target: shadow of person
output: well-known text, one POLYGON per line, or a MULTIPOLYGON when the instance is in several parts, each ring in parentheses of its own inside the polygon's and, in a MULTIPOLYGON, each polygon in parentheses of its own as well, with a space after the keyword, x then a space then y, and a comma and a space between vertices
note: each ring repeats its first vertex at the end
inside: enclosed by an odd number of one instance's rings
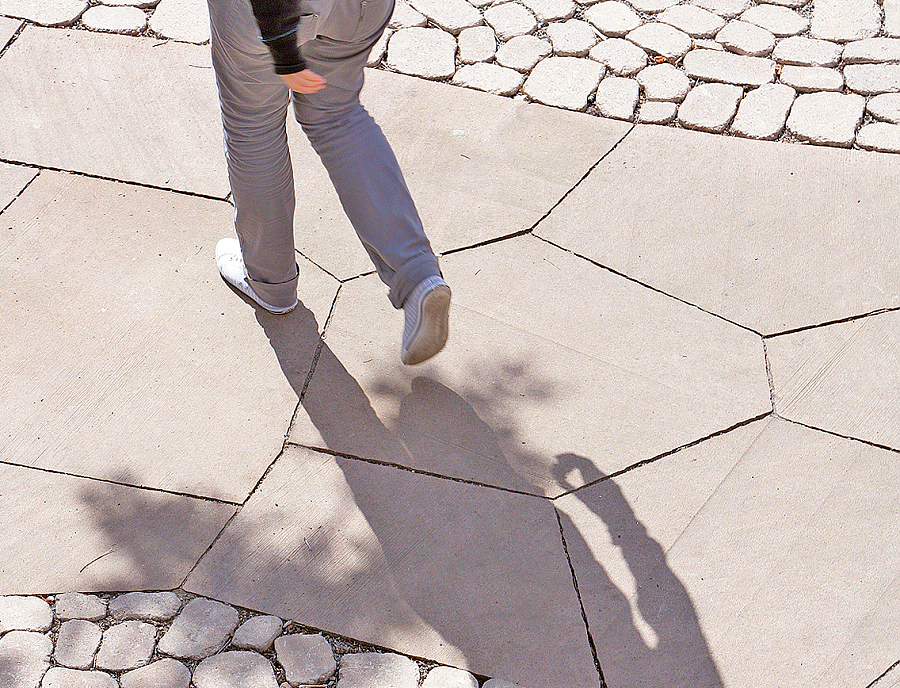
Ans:
POLYGON ((568 550, 574 566, 586 613, 605 679, 611 688, 722 688, 723 684, 688 591, 667 564, 665 551, 637 517, 615 480, 606 478, 586 457, 569 453, 557 455, 553 470, 554 478, 571 493, 559 501, 559 511, 568 550), (595 516, 605 525, 609 540, 619 551, 621 560, 601 561, 589 544, 603 538, 597 532, 581 532, 570 514, 574 514, 582 528, 595 516), (630 596, 622 589, 622 581, 631 578, 636 591, 630 596), (571 480, 574 473, 581 473, 581 480, 571 480))

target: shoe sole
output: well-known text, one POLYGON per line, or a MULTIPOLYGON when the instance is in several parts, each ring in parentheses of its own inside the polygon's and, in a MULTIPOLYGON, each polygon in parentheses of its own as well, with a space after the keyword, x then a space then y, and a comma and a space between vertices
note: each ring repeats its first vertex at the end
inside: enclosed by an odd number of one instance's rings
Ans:
POLYGON ((449 287, 442 285, 435 288, 424 297, 422 301, 418 326, 410 338, 411 345, 403 352, 401 359, 405 365, 415 365, 429 359, 441 351, 446 344, 449 334, 449 308, 451 297, 451 291, 449 287))

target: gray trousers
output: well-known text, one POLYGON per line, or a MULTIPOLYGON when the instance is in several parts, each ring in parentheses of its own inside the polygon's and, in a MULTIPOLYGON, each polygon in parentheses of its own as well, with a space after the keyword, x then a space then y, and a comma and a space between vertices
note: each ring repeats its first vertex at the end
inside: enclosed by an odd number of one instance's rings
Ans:
POLYGON ((216 75, 223 120, 228 173, 235 207, 235 225, 251 287, 264 301, 276 306, 289 306, 296 298, 298 275, 294 245, 294 181, 287 143, 286 110, 292 95, 295 117, 325 166, 347 216, 385 284, 392 304, 399 309, 410 292, 424 279, 441 273, 394 155, 381 130, 358 100, 364 82, 363 70, 370 51, 384 31, 392 13, 394 0, 316 0, 308 7, 301 1, 302 15, 316 13, 319 18, 305 17, 297 36, 309 68, 326 79, 328 84, 314 95, 291 94, 280 77, 274 73, 268 49, 263 44, 248 0, 208 0, 211 21, 212 59, 216 75))

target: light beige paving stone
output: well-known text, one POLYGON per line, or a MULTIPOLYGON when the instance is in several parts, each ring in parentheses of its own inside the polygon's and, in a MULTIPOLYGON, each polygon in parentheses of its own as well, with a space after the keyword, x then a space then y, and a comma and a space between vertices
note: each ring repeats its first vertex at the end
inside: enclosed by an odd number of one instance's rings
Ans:
POLYGON ((734 117, 743 94, 742 87, 727 84, 699 84, 690 90, 678 110, 678 120, 681 125, 687 128, 720 133, 726 129, 734 117))
POLYGON ((339 688, 365 688, 376 685, 386 688, 417 688, 419 681, 419 673, 417 665, 409 658, 394 654, 370 653, 358 653, 343 656, 341 663, 341 673, 338 683, 339 688))
MULTIPOLYGON (((400 455, 388 437, 341 429, 342 414, 334 410, 332 422, 321 416, 320 407, 341 388, 332 370, 319 364, 306 396, 312 406, 298 414, 290 438, 294 442, 496 486, 555 496, 561 491, 552 460, 561 445, 588 456, 605 472, 612 472, 768 410, 769 402, 760 341, 755 336, 622 281, 561 250, 530 238, 504 242, 503 246, 445 256, 441 268, 454 290, 453 331, 448 348, 426 369, 405 370, 384 355, 373 360, 373 351, 392 348, 397 335, 389 326, 360 340, 349 323, 374 317, 366 282, 342 292, 328 337, 331 349, 370 398, 373 412, 406 443, 400 455), (572 293, 573 285, 583 285, 576 298, 584 307, 579 314, 543 294, 572 293), (468 337, 489 327, 493 342, 474 353, 466 344, 468 337), (499 370, 498 392, 484 399, 484 391, 496 384, 484 378, 488 370, 499 370), (691 341, 704 340, 704 351, 690 349, 680 333, 687 332, 691 341), (385 380, 391 380, 392 394, 375 394, 385 380), (571 329, 590 334, 575 342, 571 329), (598 398, 596 389, 618 390, 598 398), (647 418, 653 418, 653 432, 646 432, 647 418), (577 382, 565 371, 580 370, 577 382), (687 408, 695 408, 699 417, 688 417, 687 408), (497 295, 501 283, 509 296, 497 295), (637 312, 646 326, 636 325, 637 312), (565 354, 556 351, 565 342, 565 354)), ((378 321, 401 323, 385 307, 378 321)))
MULTIPOLYGON (((768 30, 776 36, 780 37, 793 36, 806 31, 809 27, 809 19, 788 8, 774 5, 757 5, 751 7, 739 16, 743 21, 754 24, 768 30)), ((825 36, 815 36, 819 38, 828 38, 825 36)))
POLYGON ((877 119, 886 121, 895 124, 900 124, 900 94, 892 93, 890 94, 883 94, 875 96, 868 100, 866 107, 867 112, 877 119))
POLYGON ((453 35, 438 28, 414 28, 399 29, 390 37, 386 61, 388 66, 402 73, 429 79, 442 79, 453 75, 456 69, 455 58, 458 43, 453 35))
POLYGON ((847 87, 852 91, 865 95, 870 95, 900 91, 900 64, 853 64, 845 66, 843 70, 847 87))
MULTIPOLYGON (((628 130, 628 125, 450 86, 381 71, 370 71, 362 97, 364 105, 378 121, 399 158, 407 182, 434 249, 439 252, 476 243, 534 225, 628 130), (548 168, 547 159, 556 161, 548 168)), ((372 270, 372 265, 345 216, 321 163, 297 127, 289 127, 294 171, 302 171, 305 190, 299 193, 295 221, 297 249, 342 280, 372 270)), ((334 291, 318 323, 323 323, 334 291)))
POLYGON ((120 678, 121 688, 188 688, 191 680, 191 673, 185 665, 175 659, 165 658, 131 671, 123 673, 120 678))
POLYGON ((651 101, 647 100, 641 104, 638 113, 638 121, 642 123, 651 124, 667 124, 675 119, 677 110, 677 104, 673 102, 659 101, 651 101))
POLYGON ((109 602, 109 615, 114 619, 120 621, 132 619, 146 621, 162 622, 174 618, 182 606, 182 601, 175 593, 166 591, 157 593, 132 592, 117 596, 109 602))
POLYGON ((572 0, 520 0, 521 4, 528 8, 535 16, 538 21, 543 22, 559 21, 569 19, 574 16, 577 6, 572 0))
POLYGON ((488 26, 479 26, 465 29, 461 31, 458 37, 458 55, 461 62, 468 64, 487 61, 493 58, 497 50, 497 43, 496 36, 492 28, 488 26))
MULTIPOLYGON (((900 417, 893 396, 898 375, 896 363, 896 327, 899 317, 896 311, 847 322, 812 329, 767 340, 767 347, 773 379, 776 408, 783 417, 846 436, 854 437, 885 446, 900 448, 900 417)), ((900 125, 882 125, 898 130, 900 125)), ((896 290, 891 296, 900 298, 896 290)))
POLYGON ((750 0, 690 0, 691 4, 702 8, 712 12, 726 19, 730 19, 736 17, 749 8, 751 4, 750 0))
POLYGON ((277 688, 277 683, 271 663, 259 653, 244 651, 229 651, 203 660, 194 671, 192 680, 195 688, 261 688, 277 688))
POLYGON ((711 12, 691 4, 684 4, 670 7, 657 16, 657 21, 669 24, 695 38, 710 38, 716 35, 725 25, 725 20, 711 12))
POLYGON ((784 65, 779 75, 781 83, 792 87, 798 91, 803 92, 832 91, 842 91, 844 84, 844 78, 840 70, 821 67, 809 67, 784 65))
MULTIPOLYGON (((305 307, 289 316, 276 319, 260 313, 223 284, 214 265, 214 247, 219 238, 232 232, 233 208, 222 202, 58 173, 44 172, 3 216, 0 238, 7 260, 0 273, 12 286, 6 297, 18 305, 1 316, 4 330, 19 333, 0 362, 7 393, 0 397, 0 459, 126 483, 241 501, 279 451, 299 394, 287 381, 283 370, 310 367, 317 343, 315 317, 322 323, 337 289, 333 279, 303 260, 303 301, 318 312, 316 316, 305 307), (290 359, 280 361, 268 344, 268 335, 284 327, 298 333, 290 359), (65 275, 66 300, 58 299, 61 275, 65 275), (236 383, 245 391, 239 398, 232 393, 236 383), (72 264, 81 265, 78 276, 71 275, 72 264)), ((154 553, 161 532, 129 530, 127 519, 118 524, 105 508, 94 516, 136 549, 139 562, 156 575, 177 562, 184 551, 154 553)), ((180 499, 172 516, 132 513, 128 517, 149 527, 175 523, 198 507, 194 501, 180 499)), ((194 535, 180 532, 174 542, 193 542, 194 535)), ((198 533, 212 524, 203 518, 198 533)), ((97 589, 65 585, 59 589, 97 589)))
POLYGON ((239 627, 232 638, 231 646, 239 649, 252 650, 262 653, 270 651, 276 639, 281 635, 283 623, 280 618, 269 615, 258 615, 250 618, 239 627))
MULTIPOLYGON (((238 613, 234 608, 213 600, 196 598, 186 605, 160 640, 158 647, 159 652, 180 659, 203 659, 219 652, 225 645, 238 626, 238 613)), ((245 658, 248 653, 233 653, 236 659, 245 658)))
POLYGON ((31 0, 0 0, 0 14, 27 20, 45 26, 64 26, 74 24, 88 7, 88 0, 42 0, 38 2, 31 0))
POLYGON ((616 75, 621 76, 630 76, 642 70, 647 64, 648 56, 642 49, 629 41, 619 38, 610 38, 603 41, 590 50, 589 57, 599 62, 616 75))
POLYGON ((858 40, 875 36, 881 28, 881 18, 877 0, 814 0, 812 19, 810 26, 810 37, 841 42, 858 40))
POLYGON ((395 7, 389 25, 393 29, 400 29, 418 27, 426 27, 429 18, 412 8, 406 0, 395 0, 395 7))
POLYGON ((681 102, 690 90, 690 81, 683 71, 666 62, 658 65, 651 65, 640 71, 636 78, 643 89, 645 97, 650 100, 681 102))
POLYGON ((713 39, 695 39, 693 42, 693 49, 704 49, 720 51, 725 51, 726 49, 724 46, 713 39))
POLYGON ((12 631, 0 636, 0 683, 11 688, 38 688, 45 673, 48 669, 53 646, 50 638, 39 633, 24 631, 12 631))
POLYGON ((0 51, 4 48, 17 32, 24 24, 21 20, 0 16, 0 51))
POLYGON ((585 108, 589 98, 596 90, 605 71, 605 67, 594 61, 583 58, 553 56, 544 59, 536 65, 522 87, 523 92, 530 98, 539 103, 572 110, 580 110, 585 108))
POLYGON ((574 19, 562 22, 553 22, 547 25, 546 31, 553 47, 554 54, 559 56, 580 57, 587 55, 588 51, 598 42, 598 38, 590 24, 584 21, 574 19))
POLYGON ((387 47, 390 37, 395 32, 391 29, 386 29, 371 50, 366 65, 368 67, 375 67, 381 64, 387 52, 387 47))
POLYGON ((800 95, 794 102, 786 125, 789 131, 799 138, 814 143, 849 147, 853 142, 857 128, 863 119, 865 104, 865 100, 861 95, 820 92, 800 95))
POLYGON ((770 59, 709 50, 693 50, 685 56, 683 63, 684 70, 688 76, 697 79, 737 85, 754 86, 760 86, 773 81, 775 77, 775 62, 770 59))
POLYGON ((885 36, 892 37, 900 37, 900 0, 882 0, 881 4, 883 13, 883 29, 885 36))
POLYGON ((615 119, 628 120, 632 119, 639 100, 640 88, 639 83, 635 80, 622 77, 610 76, 601 81, 595 96, 595 105, 602 116, 615 119))
POLYGON ((667 24, 656 22, 651 22, 642 25, 626 34, 626 38, 651 54, 656 54, 669 59, 677 59, 682 57, 691 49, 692 43, 689 35, 667 24))
MULTIPOLYGON (((241 513, 190 577, 187 588, 209 590, 239 605, 241 599, 281 615, 397 651, 484 674, 503 675, 535 685, 562 684, 576 688, 598 688, 599 679, 593 664, 552 506, 544 500, 317 453, 297 447, 288 448, 241 513), (233 565, 247 556, 254 558, 253 570, 233 565), (533 651, 538 638, 545 652, 533 651)), ((365 394, 342 387, 341 398, 357 409, 366 409, 365 394)), ((377 441, 388 435, 370 409, 367 436, 377 441)), ((349 429, 335 409, 324 410, 336 426, 349 429)), ((326 349, 324 367, 333 370, 337 362, 326 349)), ((346 680, 347 658, 342 657, 341 680, 346 680)), ((399 438, 392 438, 393 449, 402 451, 399 438)), ((357 385, 345 370, 345 384, 357 385)))
POLYGON ((900 269, 893 251, 884 251, 884 228, 893 226, 900 207, 894 189, 900 170, 900 160, 892 156, 809 146, 793 146, 728 137, 716 137, 669 128, 637 126, 535 230, 537 234, 623 274, 767 335, 899 305, 892 295, 900 286, 900 269), (578 229, 586 217, 593 218, 589 236, 578 229), (722 197, 728 197, 731 211, 723 214, 722 197), (867 213, 847 212, 850 208, 867 208, 867 213))
POLYGON ((150 30, 166 38, 193 43, 203 43, 210 41, 209 20, 208 10, 204 3, 193 0, 161 0, 155 9, 149 21, 150 30))
POLYGON ((642 21, 640 17, 631 6, 623 2, 618 2, 614 0, 606 0, 593 5, 585 12, 583 17, 602 33, 612 37, 623 37, 631 31, 641 26, 642 21))
POLYGON ((53 667, 48 670, 41 683, 41 688, 117 688, 117 682, 110 674, 99 671, 87 671, 58 667, 53 667))
POLYGON ((0 61, 0 101, 5 102, 4 126, 0 128, 0 157, 40 165, 222 197, 228 193, 222 144, 221 124, 208 47, 170 43, 159 46, 160 40, 78 31, 63 31, 29 27, 18 37, 0 61))
POLYGON ((783 84, 766 84, 747 93, 741 101, 735 118, 730 128, 731 132, 745 137, 757 139, 774 139, 783 132, 786 120, 792 104, 796 96, 796 90, 783 84))
POLYGON ((737 20, 728 23, 715 37, 717 41, 730 51, 743 55, 763 57, 771 53, 775 45, 775 36, 767 30, 752 24, 737 20))
POLYGON ((30 590, 161 588, 177 586, 234 511, 233 507, 73 477, 56 475, 21 467, 0 466, 0 477, 6 498, 0 509, 0 539, 16 557, 14 561, 7 560, 0 570, 0 592, 30 590), (41 495, 54 495, 51 501, 41 495))
POLYGON ((761 434, 748 427, 742 437, 723 436, 675 456, 561 500, 564 530, 605 676, 610 685, 633 685, 637 680, 702 685, 750 685, 769 680, 788 685, 867 685, 894 660, 896 646, 880 633, 895 613, 897 532, 889 526, 900 470, 889 452, 771 419, 761 434), (806 656, 803 665, 785 666, 772 658, 806 656), (891 552, 886 558, 859 568, 872 551, 891 552))
POLYGON ((493 678, 486 682, 483 688, 521 688, 523 687, 502 679, 493 678))
POLYGON ((511 69, 494 64, 479 63, 461 67, 453 77, 452 83, 485 92, 508 96, 517 93, 525 80, 525 76, 521 73, 511 69))
POLYGON ((552 46, 547 40, 528 35, 524 36, 514 37, 499 47, 496 54, 496 63, 522 72, 528 72, 542 59, 552 53, 552 46))
POLYGON ((484 19, 495 31, 500 40, 505 41, 514 37, 532 33, 537 27, 537 23, 533 14, 521 5, 515 2, 509 2, 492 6, 484 11, 483 15, 484 19))
POLYGON ((284 668, 288 683, 292 686, 318 685, 327 683, 338 669, 330 643, 320 634, 290 634, 278 638, 275 642, 277 661, 284 668))
POLYGON ((73 619, 79 619, 91 621, 97 621, 107 616, 107 603, 97 596, 78 593, 64 593, 56 597, 55 606, 55 612, 56 618, 62 621, 73 619))
POLYGON ((437 666, 429 671, 422 684, 422 688, 478 688, 478 680, 470 673, 460 669, 444 666, 437 666))
POLYGON ((843 64, 886 62, 900 62, 900 39, 892 38, 870 38, 849 43, 844 46, 842 57, 843 64))
POLYGON ((409 0, 410 5, 428 18, 439 27, 453 34, 457 34, 464 29, 482 24, 482 17, 480 12, 465 0, 409 0))
POLYGON ((81 20, 85 26, 91 30, 133 34, 139 33, 147 27, 147 16, 140 8, 127 6, 115 7, 98 5, 90 8, 82 15, 81 20))
POLYGON ((834 67, 840 62, 843 47, 839 44, 831 42, 803 37, 790 37, 779 40, 771 56, 780 64, 791 64, 807 66, 834 67))
POLYGON ((101 670, 112 671, 121 671, 130 670, 145 665, 149 662, 156 644, 156 627, 151 624, 135 620, 130 620, 112 626, 104 631, 102 641, 96 659, 96 667, 101 670))
POLYGON ((99 626, 89 621, 76 619, 64 622, 60 625, 53 655, 55 662, 65 667, 77 669, 87 669, 91 668, 103 634, 99 626))
POLYGON ((656 14, 668 8, 678 4, 678 0, 631 0, 631 5, 640 12, 647 14, 656 14))
POLYGON ((52 625, 53 617, 51 607, 45 600, 35 596, 10 595, 0 597, 0 633, 5 633, 13 630, 43 632, 48 631, 52 625))

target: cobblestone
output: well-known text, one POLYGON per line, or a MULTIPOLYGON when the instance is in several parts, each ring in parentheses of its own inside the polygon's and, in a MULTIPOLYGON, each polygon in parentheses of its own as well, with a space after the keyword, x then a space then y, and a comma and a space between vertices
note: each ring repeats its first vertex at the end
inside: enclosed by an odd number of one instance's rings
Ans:
POLYGON ((525 7, 514 2, 509 2, 491 7, 484 12, 484 19, 495 31, 499 39, 504 41, 517 36, 529 34, 537 28, 537 22, 534 16, 525 7))
POLYGON ((285 670, 287 682, 294 687, 305 685, 316 685, 325 683, 333 676, 337 669, 336 661, 330 645, 322 635, 293 634, 278 638, 275 642, 277 661, 285 670))
POLYGON ((229 651, 203 660, 193 672, 193 683, 196 688, 279 688, 270 662, 260 654, 249 651, 229 651))
POLYGON ((530 35, 512 38, 498 49, 495 57, 497 64, 523 72, 531 71, 538 62, 552 53, 552 47, 548 41, 530 35))
POLYGON ((712 12, 726 19, 735 18, 749 8, 751 4, 750 0, 690 0, 690 4, 697 6, 712 12))
POLYGON ((851 41, 875 36, 881 28, 880 14, 876 0, 814 0, 813 16, 809 32, 813 38, 837 41, 851 41))
POLYGON ((460 33, 457 39, 458 45, 458 55, 461 62, 467 64, 486 62, 495 56, 497 49, 497 40, 493 29, 488 26, 478 26, 465 29, 460 33))
POLYGON ((280 618, 269 615, 252 617, 241 625, 234 634, 231 645, 238 649, 253 650, 262 653, 270 651, 275 641, 282 633, 283 623, 280 618))
POLYGON ((633 116, 639 100, 640 86, 636 80, 622 77, 612 76, 604 79, 600 82, 595 97, 595 103, 601 115, 614 119, 631 120, 633 116))
POLYGON ((846 66, 843 71, 847 87, 852 91, 865 95, 870 95, 900 91, 900 64, 861 64, 846 66))
POLYGON ((889 94, 876 95, 870 99, 867 104, 867 112, 877 119, 896 124, 900 123, 900 94, 889 94))
POLYGON ((770 54, 775 47, 776 41, 774 34, 767 30, 750 23, 738 20, 730 22, 715 36, 716 41, 731 51, 743 55, 762 57, 770 54))
POLYGON ((801 92, 830 91, 840 91, 844 85, 844 78, 842 73, 836 69, 821 67, 806 67, 789 65, 784 67, 780 74, 780 81, 785 84, 801 92))
POLYGON ((805 66, 832 67, 838 65, 843 49, 841 45, 833 42, 803 37, 790 37, 779 41, 774 50, 772 56, 778 63, 805 66))
POLYGON ((642 25, 626 34, 626 38, 651 54, 656 54, 669 59, 678 59, 684 56, 692 47, 691 36, 667 24, 655 22, 642 25))
POLYGON ((396 0, 395 8, 389 24, 389 28, 396 29, 423 27, 427 26, 428 18, 424 15, 416 10, 405 0, 396 0))
POLYGON ((596 45, 589 53, 590 58, 599 62, 605 66, 612 72, 619 76, 629 76, 635 74, 647 65, 648 57, 645 51, 629 41, 618 38, 610 38, 596 45))
POLYGON ((590 24, 581 20, 573 19, 563 22, 555 22, 547 25, 547 31, 554 53, 559 56, 581 57, 587 55, 588 51, 597 44, 598 38, 590 24))
POLYGON ((41 680, 48 668, 53 647, 50 638, 39 633, 27 631, 11 631, 0 637, 0 684, 6 688, 38 688, 41 680))
POLYGON ((371 688, 375 686, 382 688, 418 688, 419 674, 417 665, 408 658, 395 654, 369 653, 348 654, 342 658, 340 676, 338 683, 338 688, 371 688))
POLYGON ((473 675, 466 671, 450 667, 443 666, 439 666, 430 670, 422 684, 422 688, 478 688, 478 681, 473 675))
POLYGON ((746 10, 741 16, 742 20, 756 25, 766 29, 778 37, 786 37, 796 35, 806 31, 809 26, 809 21, 803 16, 794 11, 784 7, 772 5, 757 5, 746 10))
POLYGON ((57 597, 55 605, 56 617, 62 621, 73 619, 80 619, 92 621, 96 621, 105 617, 107 613, 107 604, 97 596, 78 593, 66 593, 57 597))
POLYGON ((883 122, 878 122, 864 125, 860 130, 857 136, 856 141, 860 148, 884 152, 896 153, 900 152, 900 125, 883 122))
POLYGON ((493 64, 477 63, 460 68, 453 77, 452 83, 482 91, 502 95, 512 95, 518 92, 525 79, 523 74, 512 69, 493 64))
POLYGON ((645 101, 640 107, 638 113, 638 121, 642 123, 653 124, 667 124, 671 122, 675 119, 677 111, 677 106, 675 102, 655 101, 645 101))
POLYGON ((63 622, 60 627, 53 656, 56 662, 65 667, 79 669, 89 669, 93 663, 94 657, 100 645, 102 634, 100 627, 89 621, 77 619, 63 622))
POLYGON ((456 34, 466 28, 477 26, 482 23, 482 16, 478 10, 465 0, 409 0, 411 6, 416 10, 426 16, 441 28, 451 33, 456 34))
POLYGON ((86 0, 57 0, 53 2, 30 0, 1 0, 0 5, 0 13, 14 17, 28 20, 43 26, 65 26, 75 23, 87 9, 89 4, 86 0))
POLYGON ((678 121, 687 128, 717 133, 723 132, 735 116, 743 91, 739 86, 713 83, 715 84, 701 84, 691 89, 678 111, 678 121))
POLYGON ((99 31, 114 32, 130 34, 138 34, 147 27, 147 16, 141 9, 129 6, 113 7, 100 5, 89 8, 82 16, 81 20, 89 28, 99 31))
POLYGON ((853 94, 847 95, 836 93, 816 93, 800 95, 795 101, 787 121, 787 128, 798 138, 814 143, 848 147, 853 143, 856 130, 862 120, 865 106, 865 99, 861 96, 853 94))
POLYGON ((900 36, 900 0, 882 0, 882 10, 884 15, 883 26, 884 34, 889 37, 896 37, 900 36))
POLYGON ((538 21, 543 22, 547 22, 565 20, 572 18, 575 14, 577 7, 575 3, 571 0, 521 0, 521 3, 532 12, 538 21))
POLYGON ((453 35, 440 29, 428 28, 409 28, 399 30, 392 35, 388 44, 386 61, 389 66, 399 72, 428 79, 441 79, 451 77, 456 71, 455 57, 458 43, 453 35))
POLYGON ((745 94, 731 127, 733 133, 750 138, 766 140, 773 139, 780 135, 784 129, 786 120, 796 95, 794 88, 781 84, 766 84, 745 94))
POLYGON ((171 592, 155 593, 132 592, 117 596, 109 603, 109 612, 112 618, 119 620, 165 621, 174 618, 181 608, 182 603, 178 596, 171 592))
POLYGON ((684 68, 688 76, 702 80, 740 85, 757 86, 773 81, 775 76, 775 62, 769 59, 739 55, 731 53, 706 50, 693 50, 684 57, 684 68))
POLYGON ((681 102, 690 90, 690 81, 684 72, 667 63, 652 65, 642 70, 637 76, 637 80, 642 87, 646 98, 650 100, 681 102))
POLYGON ((710 38, 716 35, 725 25, 725 20, 719 16, 709 11, 693 5, 677 5, 667 9, 657 16, 658 21, 669 24, 694 38, 710 38))
POLYGON ((545 104, 573 110, 580 110, 586 107, 589 98, 595 91, 605 70, 602 65, 589 59, 569 57, 548 57, 537 64, 523 85, 523 92, 535 101, 545 104))
POLYGON ((118 688, 116 680, 109 674, 98 671, 85 671, 60 667, 53 667, 48 670, 41 683, 41 688, 118 688))
POLYGON ((642 20, 632 7, 622 2, 611 0, 595 4, 585 12, 585 19, 602 33, 612 37, 622 37, 642 25, 642 20))
POLYGON ((102 642, 96 660, 96 667, 103 670, 114 671, 122 671, 134 669, 148 663, 155 647, 156 637, 156 630, 155 626, 141 621, 131 620, 112 626, 103 633, 102 642))
POLYGON ((631 0, 631 4, 640 12, 651 14, 658 13, 678 4, 681 0, 631 0))
POLYGON ((166 38, 193 43, 203 43, 210 40, 209 23, 209 17, 205 3, 195 2, 195 0, 161 0, 150 20, 149 25, 151 30, 166 38))
POLYGON ((166 658, 140 668, 124 673, 120 679, 121 688, 188 688, 191 681, 191 674, 189 669, 182 663, 174 659, 166 658))
POLYGON ((159 650, 164 654, 183 659, 203 659, 221 650, 238 625, 238 614, 233 608, 215 601, 198 598, 190 602, 175 619, 171 627, 162 638, 159 644, 159 650))
POLYGON ((900 62, 900 39, 892 38, 871 38, 845 44, 842 54, 842 60, 844 64, 892 62, 900 62))
POLYGON ((50 605, 41 598, 28 596, 5 596, 0 598, 0 634, 13 630, 44 632, 50 629, 53 617, 50 605))

